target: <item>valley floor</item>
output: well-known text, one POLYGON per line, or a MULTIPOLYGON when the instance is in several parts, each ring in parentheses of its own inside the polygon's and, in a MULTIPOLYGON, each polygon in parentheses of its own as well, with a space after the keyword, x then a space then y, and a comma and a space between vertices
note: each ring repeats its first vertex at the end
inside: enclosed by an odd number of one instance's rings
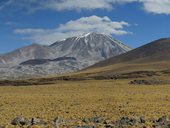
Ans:
POLYGON ((98 116, 106 118, 109 120, 115 120, 121 117, 126 116, 144 116, 148 119, 152 119, 157 118, 164 115, 170 115, 170 85, 130 85, 128 80, 114 80, 98 81, 94 80, 92 81, 66 82, 59 82, 54 85, 30 86, 23 86, 16 87, 14 86, 0 87, 0 124, 10 124, 11 120, 17 116, 22 115, 27 118, 39 117, 45 120, 52 120, 56 117, 61 117, 65 119, 69 119, 76 120, 75 124, 81 124, 82 119, 92 117, 98 116))

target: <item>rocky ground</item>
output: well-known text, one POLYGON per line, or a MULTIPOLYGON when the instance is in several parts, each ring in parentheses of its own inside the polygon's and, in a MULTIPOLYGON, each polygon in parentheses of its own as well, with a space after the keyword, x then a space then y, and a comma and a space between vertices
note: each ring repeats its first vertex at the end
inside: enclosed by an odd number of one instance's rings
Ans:
MULTIPOLYGON (((55 119, 51 121, 47 121, 40 118, 36 118, 28 119, 22 116, 18 116, 11 121, 11 125, 10 127, 21 128, 170 128, 170 118, 167 116, 163 116, 159 118, 155 119, 147 119, 144 117, 143 116, 139 117, 122 117, 114 121, 101 117, 83 118, 82 120, 78 121, 70 119, 71 120, 66 120, 60 117, 56 117, 55 119)), ((0 128, 8 128, 6 127, 8 126, 0 126, 0 128)))
POLYGON ((163 80, 153 79, 147 80, 141 79, 143 80, 134 80, 130 82, 130 84, 137 85, 165 85, 170 84, 170 80, 163 80))

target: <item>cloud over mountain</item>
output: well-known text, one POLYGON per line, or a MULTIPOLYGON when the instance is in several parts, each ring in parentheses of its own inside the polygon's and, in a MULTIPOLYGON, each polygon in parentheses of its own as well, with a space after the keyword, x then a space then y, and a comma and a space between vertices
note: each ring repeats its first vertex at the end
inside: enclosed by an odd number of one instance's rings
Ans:
POLYGON ((64 24, 60 24, 57 28, 51 29, 35 29, 31 28, 21 29, 16 29, 14 32, 17 34, 22 34, 24 35, 24 39, 28 39, 32 41, 33 43, 48 44, 55 42, 56 40, 60 40, 64 39, 68 37, 74 36, 81 35, 84 33, 91 32, 104 33, 108 35, 123 35, 131 33, 127 31, 123 28, 130 26, 130 24, 124 21, 116 22, 112 21, 109 17, 105 16, 106 17, 99 17, 95 15, 92 16, 88 17, 81 17, 80 19, 68 21, 68 22, 64 24))

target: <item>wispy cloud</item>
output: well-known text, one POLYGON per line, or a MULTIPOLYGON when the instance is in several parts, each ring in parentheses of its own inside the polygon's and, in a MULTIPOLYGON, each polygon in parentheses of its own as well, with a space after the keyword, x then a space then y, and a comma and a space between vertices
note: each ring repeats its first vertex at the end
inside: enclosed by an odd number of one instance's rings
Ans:
POLYGON ((93 15, 94 16, 87 17, 83 17, 79 19, 75 20, 72 20, 64 24, 58 25, 60 26, 54 29, 35 29, 31 28, 21 29, 17 29, 14 31, 16 34, 20 34, 24 35, 24 39, 28 39, 32 41, 34 43, 47 44, 54 43, 55 41, 64 39, 68 37, 80 35, 87 32, 91 32, 104 33, 110 35, 123 35, 131 33, 123 29, 126 27, 131 25, 130 24, 124 21, 116 22, 112 21, 109 17, 105 16, 106 17, 100 17, 93 15))
POLYGON ((5 25, 10 26, 14 26, 19 25, 15 22, 12 21, 8 21, 4 23, 5 25))
POLYGON ((170 14, 170 0, 5 0, 7 1, 0 4, 0 8, 1 10, 6 8, 8 9, 9 7, 15 9, 15 10, 20 9, 26 10, 29 12, 33 12, 39 10, 49 9, 58 11, 67 10, 87 10, 104 9, 111 10, 116 4, 120 4, 124 3, 124 4, 136 2, 140 4, 142 4, 141 5, 145 11, 157 14, 170 14))

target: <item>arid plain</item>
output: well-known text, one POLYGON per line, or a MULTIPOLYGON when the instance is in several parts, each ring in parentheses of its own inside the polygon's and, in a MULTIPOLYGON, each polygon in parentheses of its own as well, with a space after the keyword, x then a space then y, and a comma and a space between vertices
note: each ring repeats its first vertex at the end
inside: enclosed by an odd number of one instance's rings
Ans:
MULTIPOLYGON (((130 80, 124 80, 91 80, 72 82, 67 82, 61 81, 53 85, 24 86, 18 86, 20 87, 12 86, 0 87, 0 122, 2 125, 8 124, 9 127, 13 127, 10 124, 12 119, 19 115, 21 115, 27 118, 38 117, 43 119, 47 121, 52 121, 55 117, 60 117, 67 120, 72 120, 68 125, 69 128, 75 125, 82 125, 85 123, 81 121, 85 118, 96 117, 102 117, 110 121, 115 121, 119 118, 124 116, 135 117, 144 116, 148 120, 152 119, 156 119, 164 115, 170 115, 170 85, 133 85, 129 84, 130 80)), ((146 126, 153 126, 150 122, 145 122, 146 126)))

